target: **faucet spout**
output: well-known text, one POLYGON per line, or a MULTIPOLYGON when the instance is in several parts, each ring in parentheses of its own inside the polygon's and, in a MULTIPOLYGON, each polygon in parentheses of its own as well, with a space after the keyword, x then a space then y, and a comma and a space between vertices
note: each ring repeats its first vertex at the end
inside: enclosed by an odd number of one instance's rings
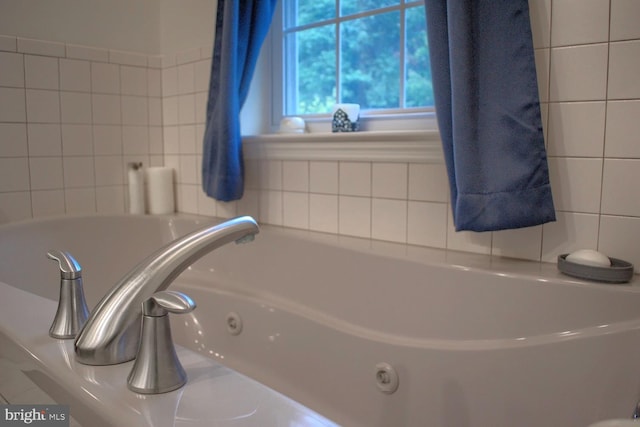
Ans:
POLYGON ((75 351, 78 362, 90 365, 110 365, 126 362, 135 358, 140 340, 140 328, 143 302, 155 293, 166 289, 179 274, 201 257, 219 247, 231 242, 243 243, 252 240, 253 236, 259 232, 259 228, 255 220, 247 215, 229 220, 220 224, 193 232, 168 244, 151 255, 141 262, 128 273, 105 295, 92 312, 75 341, 75 351))

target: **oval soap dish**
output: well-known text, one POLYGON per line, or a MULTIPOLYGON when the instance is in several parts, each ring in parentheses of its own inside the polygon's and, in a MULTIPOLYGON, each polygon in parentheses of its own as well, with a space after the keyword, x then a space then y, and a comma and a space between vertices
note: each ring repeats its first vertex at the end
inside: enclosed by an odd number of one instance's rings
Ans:
POLYGON ((602 282, 615 283, 624 283, 628 282, 633 278, 634 268, 632 264, 626 261, 614 258, 609 258, 611 262, 611 266, 607 267, 594 266, 575 263, 565 260, 568 254, 558 255, 558 269, 563 273, 578 278, 602 282))

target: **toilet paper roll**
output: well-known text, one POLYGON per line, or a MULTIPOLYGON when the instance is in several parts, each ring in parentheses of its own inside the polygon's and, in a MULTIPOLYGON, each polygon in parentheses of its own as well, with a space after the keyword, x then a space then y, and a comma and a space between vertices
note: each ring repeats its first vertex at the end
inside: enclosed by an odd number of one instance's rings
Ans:
POLYGON ((146 170, 148 197, 149 213, 156 215, 169 214, 175 212, 175 207, 173 181, 173 169, 168 167, 151 167, 146 170))
POLYGON ((145 212, 144 178, 143 171, 140 164, 136 163, 130 163, 128 171, 129 193, 129 212, 132 214, 144 214, 145 212))

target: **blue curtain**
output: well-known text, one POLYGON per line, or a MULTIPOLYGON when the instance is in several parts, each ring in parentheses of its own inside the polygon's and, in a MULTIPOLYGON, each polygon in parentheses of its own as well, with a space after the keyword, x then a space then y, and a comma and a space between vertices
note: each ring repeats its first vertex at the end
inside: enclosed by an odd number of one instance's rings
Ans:
POLYGON ((246 99, 261 46, 268 31, 277 0, 218 0, 215 32, 206 122, 203 145, 202 184, 206 195, 222 201, 239 200, 243 194, 243 165, 240 129, 240 110, 246 99))
POLYGON ((451 202, 456 230, 488 231, 532 226, 555 220, 542 127, 528 5, 527 0, 425 0, 429 46, 437 116, 450 185, 451 202))

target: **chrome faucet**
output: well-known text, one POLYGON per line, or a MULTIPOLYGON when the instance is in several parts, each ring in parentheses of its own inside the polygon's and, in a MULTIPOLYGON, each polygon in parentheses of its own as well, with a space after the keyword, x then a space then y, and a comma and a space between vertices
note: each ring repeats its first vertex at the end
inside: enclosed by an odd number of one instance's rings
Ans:
POLYGON ((135 358, 140 340, 140 329, 142 313, 142 304, 155 293, 166 289, 180 273, 198 259, 217 248, 233 241, 240 243, 251 241, 260 230, 254 218, 244 216, 229 220, 216 226, 208 227, 191 233, 168 244, 142 261, 127 274, 107 293, 93 310, 75 342, 76 360, 81 363, 91 365, 111 365, 125 362, 135 358))

